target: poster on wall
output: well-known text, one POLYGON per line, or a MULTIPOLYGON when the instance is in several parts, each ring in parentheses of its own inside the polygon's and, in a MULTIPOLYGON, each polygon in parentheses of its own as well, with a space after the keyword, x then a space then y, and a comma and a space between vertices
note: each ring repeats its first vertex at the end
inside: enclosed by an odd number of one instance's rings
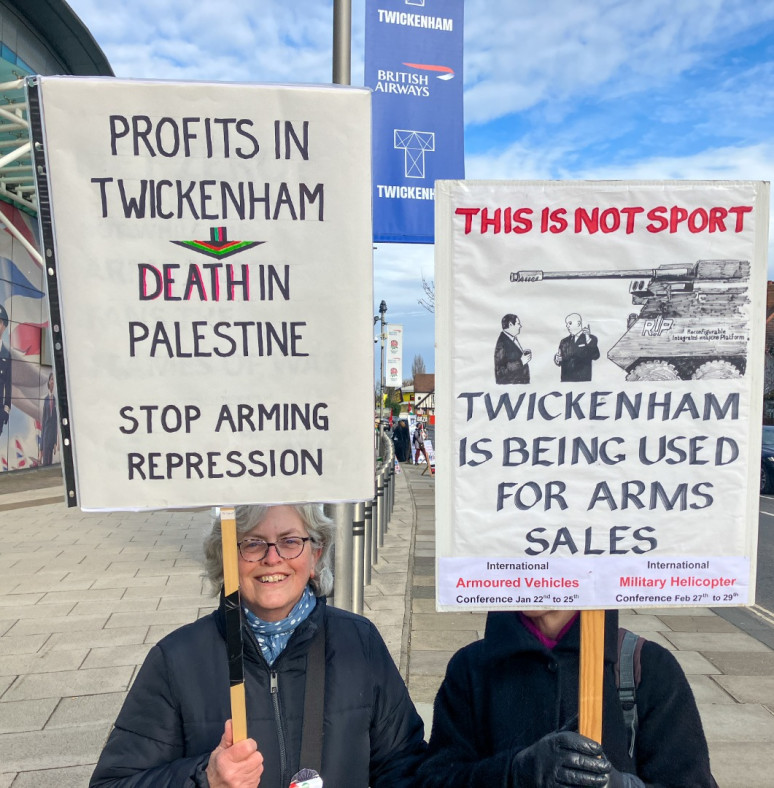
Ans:
POLYGON ((14 471, 59 463, 59 446, 56 416, 50 417, 52 398, 49 393, 51 368, 44 364, 43 332, 48 323, 45 307, 45 286, 43 266, 31 255, 26 247, 37 249, 37 222, 34 217, 4 202, 0 202, 0 348, 0 471, 14 471))
POLYGON ((51 258, 47 255, 55 362, 66 380, 69 432, 62 442, 72 449, 76 489, 67 493, 84 509, 140 509, 262 502, 363 500, 373 493, 371 428, 373 351, 370 195, 370 94, 363 88, 188 83, 45 77, 27 83, 33 127, 46 153, 39 192, 51 201, 41 212, 44 243, 48 210, 51 258))
POLYGON ((385 387, 401 388, 403 379, 403 326, 396 324, 389 324, 385 326, 387 337, 387 342, 385 352, 385 387))
POLYGON ((768 228, 768 183, 750 182, 446 182, 438 183, 436 274, 438 456, 445 471, 437 480, 437 604, 439 609, 601 608, 751 604, 754 599, 768 228))

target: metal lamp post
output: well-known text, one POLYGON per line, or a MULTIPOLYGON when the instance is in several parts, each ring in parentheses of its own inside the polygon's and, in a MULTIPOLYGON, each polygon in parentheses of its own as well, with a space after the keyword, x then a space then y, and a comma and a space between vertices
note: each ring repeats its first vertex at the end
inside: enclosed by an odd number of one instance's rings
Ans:
MULTIPOLYGON (((339 503, 330 505, 330 513, 336 524, 335 577, 335 605, 342 609, 358 612, 362 612, 362 589, 354 590, 355 581, 362 586, 362 570, 359 576, 353 575, 354 545, 353 522, 353 503, 339 503)), ((333 68, 332 81, 337 84, 349 85, 351 78, 351 0, 334 0, 333 19, 333 68)))
POLYGON ((349 85, 351 78, 351 0, 334 0, 333 19, 333 83, 349 85))

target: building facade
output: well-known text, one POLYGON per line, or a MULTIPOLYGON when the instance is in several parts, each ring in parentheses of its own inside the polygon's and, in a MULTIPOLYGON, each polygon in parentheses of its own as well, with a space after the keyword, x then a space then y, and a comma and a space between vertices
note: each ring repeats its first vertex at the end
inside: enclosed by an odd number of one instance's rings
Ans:
POLYGON ((51 464, 59 461, 57 406, 50 359, 50 342, 44 264, 40 251, 34 176, 31 160, 24 78, 34 74, 52 75, 113 76, 111 66, 87 29, 64 0, 0 0, 0 195, 0 473, 51 464))

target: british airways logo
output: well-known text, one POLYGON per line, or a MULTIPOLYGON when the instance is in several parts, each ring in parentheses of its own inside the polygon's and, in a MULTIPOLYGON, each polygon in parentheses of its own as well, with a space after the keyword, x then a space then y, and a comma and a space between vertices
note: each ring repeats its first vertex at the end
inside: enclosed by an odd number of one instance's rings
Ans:
POLYGON ((431 64, 408 63, 404 61, 403 65, 412 68, 425 71, 436 72, 436 78, 446 81, 454 78, 455 74, 454 70, 447 66, 431 64))

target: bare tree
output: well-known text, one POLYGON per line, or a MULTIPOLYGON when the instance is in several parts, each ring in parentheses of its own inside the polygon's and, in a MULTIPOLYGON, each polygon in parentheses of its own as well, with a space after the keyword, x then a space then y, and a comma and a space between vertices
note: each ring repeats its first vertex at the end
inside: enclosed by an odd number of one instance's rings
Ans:
POLYGON ((419 304, 430 312, 434 314, 435 300, 435 293, 434 280, 429 280, 425 278, 424 273, 422 276, 422 287, 425 294, 423 298, 418 299, 419 304))
POLYGON ((412 382, 418 374, 426 374, 426 366, 424 361, 421 355, 415 355, 412 364, 412 382))

